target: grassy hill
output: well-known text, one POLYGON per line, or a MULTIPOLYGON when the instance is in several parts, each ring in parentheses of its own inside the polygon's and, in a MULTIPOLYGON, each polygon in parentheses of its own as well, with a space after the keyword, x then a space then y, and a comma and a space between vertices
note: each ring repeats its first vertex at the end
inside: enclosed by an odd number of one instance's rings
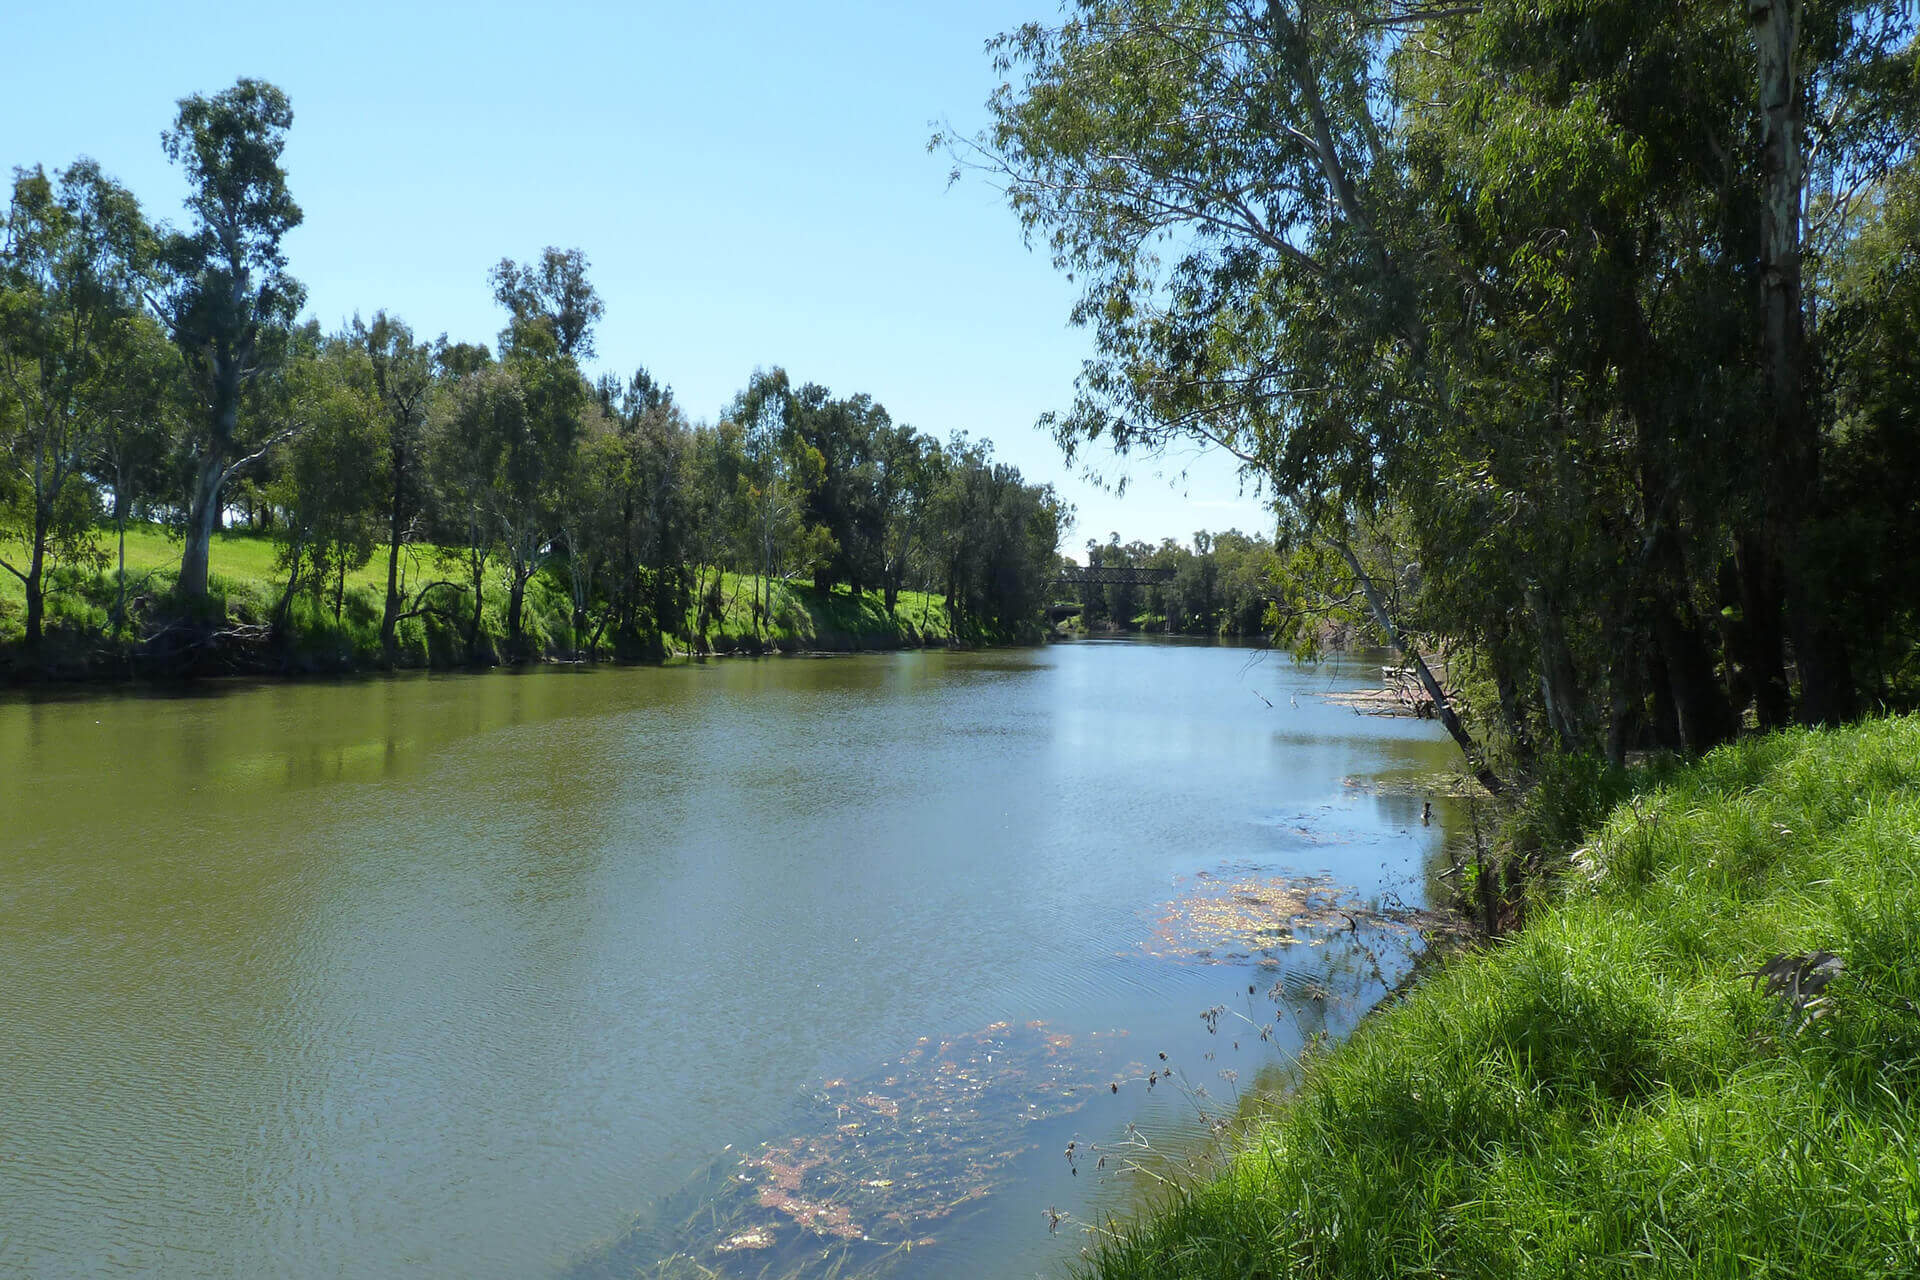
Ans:
MULTIPOLYGON (((855 598, 844 589, 824 593, 797 582, 775 582, 769 618, 757 632, 752 618, 752 580, 730 573, 719 576, 718 607, 699 631, 691 609, 684 630, 695 639, 690 650, 704 653, 876 649, 948 644, 957 638, 941 597, 903 591, 891 616, 876 593, 855 598)), ((346 670, 382 663, 379 631, 385 597, 386 561, 382 555, 346 577, 337 619, 332 595, 298 597, 293 604, 289 644, 276 661, 297 670, 346 670)), ((102 664, 115 648, 110 621, 118 590, 112 535, 101 534, 106 568, 59 571, 47 601, 48 645, 41 665, 69 675, 102 664)), ((270 538, 236 531, 215 536, 209 580, 217 607, 228 621, 242 628, 265 626, 283 585, 270 538)), ((146 526, 129 529, 126 547, 128 590, 135 619, 164 613, 178 568, 181 544, 161 529, 146 526)), ((555 561, 544 568, 527 587, 525 626, 537 649, 548 657, 576 657, 588 637, 575 634, 564 563, 555 561)), ((466 660, 458 627, 428 616, 401 623, 398 659, 403 666, 450 665, 466 660)), ((11 654, 17 662, 24 617, 24 589, 11 574, 0 574, 0 671, 11 654)), ((482 645, 497 653, 506 636, 507 583, 496 565, 482 596, 482 645)), ((413 585, 464 577, 459 566, 439 563, 433 547, 415 547, 405 559, 406 580, 413 585)), ((999 636, 967 631, 958 640, 989 643, 999 636)), ((458 608, 463 618, 472 606, 462 598, 458 608)))

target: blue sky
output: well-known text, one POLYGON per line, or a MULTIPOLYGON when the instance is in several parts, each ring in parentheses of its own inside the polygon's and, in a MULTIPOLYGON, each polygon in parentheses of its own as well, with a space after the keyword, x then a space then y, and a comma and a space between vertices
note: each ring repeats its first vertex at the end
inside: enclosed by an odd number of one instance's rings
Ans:
POLYGON ((284 163, 307 220, 286 242, 293 272, 309 287, 309 311, 328 326, 385 307, 424 334, 490 341, 500 324, 485 273, 503 255, 524 261, 549 244, 584 249, 608 311, 596 337, 601 367, 625 373, 641 363, 670 384, 693 417, 711 419, 757 366, 777 366, 843 394, 865 391, 922 431, 984 435, 1031 479, 1053 481, 1080 513, 1065 550, 1108 536, 1185 539, 1196 529, 1267 529, 1268 518, 1221 458, 1200 453, 1124 465, 1131 482, 1124 498, 1100 490, 1066 467, 1034 419, 1067 403, 1088 339, 1065 323, 1074 287, 1022 243, 1015 217, 980 179, 948 187, 949 160, 925 150, 934 120, 976 130, 996 80, 983 42, 998 31, 1055 14, 1049 2, 901 3, 561 4, 43 5, 9 15, 9 75, 0 87, 0 164, 61 166, 86 153, 131 187, 155 218, 178 218, 183 187, 158 145, 179 96, 220 91, 243 74, 273 80, 289 93, 296 116, 284 163))

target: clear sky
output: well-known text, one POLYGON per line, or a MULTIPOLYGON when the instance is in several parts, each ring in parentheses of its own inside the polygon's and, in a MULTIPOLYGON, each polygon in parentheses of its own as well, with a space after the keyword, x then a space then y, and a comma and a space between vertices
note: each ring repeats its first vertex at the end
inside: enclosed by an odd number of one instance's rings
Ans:
MULTIPOLYGON (((284 161, 306 221, 286 241, 293 272, 309 289, 309 311, 328 327, 384 307, 423 334, 492 342, 500 322, 485 276, 502 256, 526 261, 547 244, 583 249, 607 311, 597 335, 600 368, 625 373, 641 363, 671 385, 692 417, 712 419, 758 366, 777 366, 843 394, 867 391, 899 419, 943 438, 955 429, 986 437, 1031 479, 1053 482, 1079 511, 1066 551, 1092 538, 1187 538, 1196 528, 1266 530, 1269 518, 1221 457, 1200 454, 1128 463, 1124 498, 1099 489, 1066 467, 1036 417, 1066 405, 1089 340, 1065 323, 1075 289, 1023 240, 1000 196, 976 177, 948 187, 949 159, 925 149, 934 120, 976 131, 996 80, 983 42, 1022 21, 1054 17, 1050 0, 789 3, 111 4, 22 6, 8 15, 8 75, 0 84, 0 164, 61 166, 86 153, 138 193, 152 218, 179 219, 183 183, 166 163, 158 140, 183 94, 218 92, 243 75, 269 79, 288 92, 296 115, 284 161)), ((1120 470, 1104 452, 1089 459, 1108 475, 1120 470)))

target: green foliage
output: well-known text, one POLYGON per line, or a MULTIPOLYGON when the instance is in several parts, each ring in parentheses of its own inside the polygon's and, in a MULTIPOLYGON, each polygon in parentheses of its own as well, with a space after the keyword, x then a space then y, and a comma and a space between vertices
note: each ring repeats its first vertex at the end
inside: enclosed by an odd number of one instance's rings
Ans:
POLYGON ((1920 167, 1909 165, 1863 194, 1866 207, 1857 237, 1832 265, 1830 316, 1823 350, 1836 427, 1827 466, 1831 495, 1821 514, 1813 551, 1826 574, 1828 603, 1859 642, 1865 682, 1875 702, 1906 706, 1920 693, 1920 599, 1903 567, 1920 555, 1920 523, 1912 519, 1912 495, 1920 489, 1920 339, 1920 167))
MULTIPOLYGON (((1096 1248, 1091 1273, 1103 1277, 1473 1275, 1477 1276, 1909 1275, 1920 1244, 1920 1175, 1910 1153, 1920 1130, 1920 989, 1920 901, 1920 721, 1905 718, 1839 731, 1786 733, 1718 750, 1693 766, 1638 780, 1639 794, 1599 822, 1550 909, 1497 948, 1456 958, 1399 1004, 1371 1018, 1348 1044, 1310 1061, 1299 1089, 1253 1129, 1217 1179, 1181 1190, 1162 1211, 1096 1248), (1757 990, 1748 975, 1772 956, 1828 950, 1845 966, 1810 1013, 1757 990)), ((1569 765, 1550 784, 1567 791, 1530 819, 1539 840, 1571 830, 1618 781, 1591 765, 1569 765)))
POLYGON ((290 195, 280 160, 293 114, 285 93, 267 82, 244 78, 212 98, 197 94, 181 99, 174 125, 162 135, 166 153, 188 179, 191 226, 163 238, 159 253, 166 281, 160 314, 180 352, 197 413, 180 445, 189 458, 183 506, 187 534, 179 586, 188 597, 206 595, 208 543, 229 481, 244 467, 262 458, 279 437, 256 398, 264 378, 283 364, 305 290, 287 272, 281 240, 304 216, 290 195))
MULTIPOLYGON (((1066 508, 962 435, 944 449, 865 396, 791 384, 784 371, 757 372, 718 424, 692 424, 650 374, 590 386, 580 370, 604 311, 582 252, 550 247, 530 264, 503 259, 488 277, 507 319, 497 349, 442 339, 431 348, 385 311, 330 336, 297 317, 305 293, 288 272, 283 240, 303 219, 281 163, 294 115, 284 92, 244 78, 219 94, 184 97, 161 145, 187 181, 187 226, 152 236, 131 196, 83 161, 51 183, 40 170, 18 172, 0 268, 0 556, 22 593, 21 647, 38 644, 50 585, 63 632, 58 652, 19 663, 22 674, 173 661, 176 669, 518 661, 549 657, 659 658, 682 651, 1038 637, 1066 508), (184 533, 176 573, 162 573, 145 526, 162 519, 184 533), (386 564, 373 609, 365 567, 383 544, 386 564), (215 540, 216 529, 234 517, 260 538, 215 540), (110 497, 115 539, 97 537, 103 497, 110 497)), ((0 627, 14 628, 13 587, 0 584, 0 627)))
POLYGON ((1502 823, 1502 850, 1507 856, 1533 860, 1544 854, 1564 853, 1575 848, 1584 834, 1596 828, 1609 812, 1627 798, 1636 783, 1652 775, 1646 768, 1636 774, 1593 754, 1575 755, 1549 753, 1537 759, 1531 785, 1502 823))
POLYGON ((1015 633, 1034 626, 1052 591, 1059 540, 1069 512, 1048 485, 1026 485, 1017 468, 991 462, 991 442, 975 442, 957 432, 929 463, 932 485, 928 500, 928 558, 931 578, 944 582, 948 610, 958 625, 984 627, 998 633, 1015 633))
POLYGON ((1920 58, 1911 6, 1802 6, 1786 96, 1760 85, 1750 15, 1732 8, 1546 2, 1445 7, 1231 3, 1227 0, 1071 0, 1057 25, 1029 24, 999 39, 992 126, 976 140, 936 139, 1003 185, 1015 214, 1084 290, 1073 316, 1095 339, 1071 409, 1049 420, 1069 454, 1093 442, 1152 454, 1185 441, 1226 450, 1278 501, 1291 559, 1274 612, 1277 629, 1302 649, 1356 626, 1469 648, 1492 676, 1506 741, 1623 758, 1631 745, 1704 749, 1733 735, 1747 711, 1765 728, 1789 717, 1788 657, 1800 679, 1798 713, 1814 721, 1912 685, 1916 619, 1912 581, 1891 576, 1914 523, 1894 495, 1910 493, 1915 393, 1903 371, 1911 237, 1897 231, 1914 167, 1920 58))
POLYGON ((120 365, 133 359, 140 340, 140 294, 150 246, 148 230, 132 195, 83 159, 50 181, 41 169, 16 170, 9 206, 0 230, 0 470, 0 565, 19 580, 26 597, 26 644, 40 644, 48 573, 64 564, 85 564, 94 550, 90 534, 100 504, 89 474, 102 447, 116 437, 116 420, 126 407, 120 365))
POLYGON ((331 586, 336 623, 344 608, 345 576, 370 562, 379 532, 374 510, 383 490, 384 471, 392 464, 381 404, 374 395, 371 365, 360 346, 343 340, 330 343, 318 357, 297 364, 294 414, 301 424, 266 495, 280 513, 274 532, 279 545, 275 566, 286 575, 286 585, 275 613, 277 626, 285 619, 289 604, 303 583, 316 599, 331 586))
POLYGON ((1274 599, 1288 590, 1290 581, 1271 541, 1232 530, 1219 533, 1195 532, 1192 550, 1166 538, 1157 548, 1139 540, 1123 544, 1114 532, 1106 543, 1087 542, 1087 567, 1171 569, 1173 580, 1143 584, 1093 584, 1080 586, 1074 600, 1059 603, 1080 605, 1079 624, 1084 630, 1143 630, 1196 635, 1266 636, 1273 632, 1269 615, 1274 599))
POLYGON ((425 507, 429 494, 426 466, 426 430, 434 384, 432 357, 426 343, 416 341, 407 325, 381 311, 368 326, 355 319, 344 338, 364 354, 371 393, 379 405, 385 473, 379 479, 388 546, 388 578, 382 617, 382 640, 390 650, 395 643, 401 611, 409 601, 402 593, 399 569, 401 547, 425 507))
POLYGON ((545 329, 560 356, 570 360, 583 360, 594 356, 592 328, 604 314, 604 305, 587 279, 588 261, 579 249, 562 250, 549 245, 538 262, 521 265, 503 258, 490 275, 497 303, 509 312, 510 324, 500 340, 503 351, 519 342, 518 334, 532 326, 545 329))
MULTIPOLYGON (((693 654, 875 649, 956 643, 985 644, 1032 640, 1033 632, 952 626, 940 597, 915 591, 902 592, 892 612, 871 592, 857 598, 843 588, 825 593, 799 583, 777 582, 772 589, 775 624, 755 633, 749 601, 754 589, 750 576, 707 571, 719 603, 702 628, 697 623, 698 603, 688 599, 683 617, 662 623, 666 637, 686 637, 674 649, 693 654)), ((392 664, 407 667, 454 667, 474 661, 466 639, 471 619, 465 596, 436 591, 452 601, 446 611, 431 609, 399 620, 391 655, 381 638, 386 566, 376 562, 346 569, 340 618, 335 619, 333 590, 300 590, 288 601, 280 655, 270 661, 300 670, 362 669, 392 664)), ((238 533, 217 534, 212 545, 214 597, 202 607, 211 623, 271 627, 285 586, 283 547, 276 536, 238 533)), ((55 659, 82 660, 98 651, 107 634, 119 586, 117 572, 66 567, 50 580, 47 623, 55 659)), ((127 530, 128 583, 135 625, 152 623, 189 606, 172 594, 180 543, 155 525, 141 522, 127 530)), ((530 644, 550 659, 586 657, 585 635, 575 629, 568 570, 563 556, 545 566, 527 585, 524 624, 530 644)), ((479 632, 480 652, 498 654, 507 644, 510 582, 496 567, 484 573, 479 632)), ((0 578, 0 653, 20 640, 24 602, 16 581, 0 578)), ((623 650, 604 644, 599 655, 654 661, 671 656, 665 638, 623 650)), ((436 547, 415 545, 403 559, 415 576, 436 561, 436 547)), ((113 530, 100 528, 94 535, 102 550, 112 544, 113 530)))

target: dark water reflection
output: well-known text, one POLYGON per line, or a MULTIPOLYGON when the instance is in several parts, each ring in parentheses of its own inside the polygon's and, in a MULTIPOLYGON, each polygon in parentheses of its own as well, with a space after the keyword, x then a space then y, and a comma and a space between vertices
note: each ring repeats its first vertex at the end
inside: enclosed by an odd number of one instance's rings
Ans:
MULTIPOLYGON (((1074 1227, 1130 1202, 1122 1158, 1187 1141, 1242 1085, 1319 1029, 1340 1035, 1406 963, 1404 947, 1305 946, 1242 964, 1192 964, 1149 949, 1156 911, 1202 873, 1323 874, 1361 900, 1422 902, 1445 825, 1420 826, 1420 788, 1356 789, 1346 779, 1447 770, 1451 754, 1431 724, 1362 718, 1312 695, 1377 678, 1367 664, 1301 669, 1221 646, 1090 644, 1029 651, 740 662, 670 670, 576 671, 226 688, 213 695, 16 699, 0 703, 0 1275, 630 1274, 690 1240, 684 1220, 738 1181, 739 1162, 818 1131, 820 1114, 873 1095, 912 1111, 923 1092, 883 1082, 914 1048, 1043 1023, 1074 1046, 1056 1065, 1075 1105, 1024 1112, 1031 1100, 989 1078, 977 1125, 947 1128, 955 1147, 992 1149, 991 1192, 922 1225, 894 1275, 1033 1274, 1074 1251, 1074 1227), (1068 1141, 1113 1157, 1105 1167, 1062 1155, 1068 1141), (1219 1005, 1231 1012, 1210 1035, 1199 1014, 1219 1005)), ((794 1233, 781 1247, 709 1255, 740 1275, 800 1259, 817 1242, 794 1233)))

